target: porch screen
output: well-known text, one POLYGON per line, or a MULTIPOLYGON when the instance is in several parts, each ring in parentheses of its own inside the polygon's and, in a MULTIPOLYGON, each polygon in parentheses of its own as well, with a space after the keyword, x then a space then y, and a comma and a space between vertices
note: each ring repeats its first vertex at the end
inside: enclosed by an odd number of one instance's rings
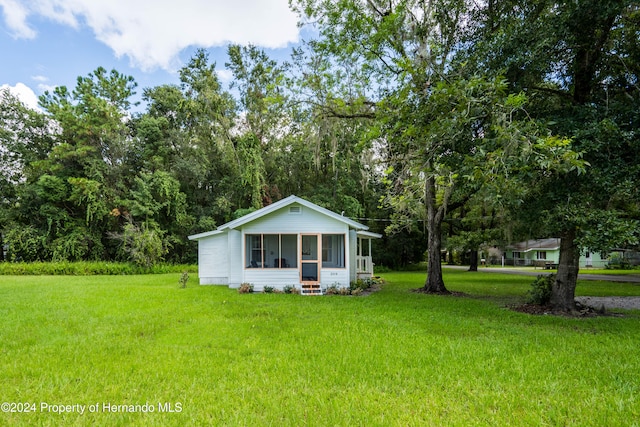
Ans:
POLYGON ((322 268, 345 268, 345 234, 324 234, 322 237, 322 268))
POLYGON ((245 238, 245 268, 297 268, 297 235, 293 234, 248 234, 245 238))

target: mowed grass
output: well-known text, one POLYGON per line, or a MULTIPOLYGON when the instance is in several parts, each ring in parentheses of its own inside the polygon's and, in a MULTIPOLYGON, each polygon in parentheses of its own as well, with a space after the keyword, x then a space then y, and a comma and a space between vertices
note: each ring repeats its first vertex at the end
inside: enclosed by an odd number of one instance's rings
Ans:
MULTIPOLYGON (((244 294, 219 286, 199 286, 193 276, 185 290, 178 287, 179 274, 135 276, 0 276, 0 402, 36 403, 36 413, 0 413, 0 425, 79 426, 157 425, 170 426, 231 425, 272 426, 573 425, 579 426, 638 425, 640 421, 640 334, 640 312, 625 312, 625 316, 576 319, 548 316, 533 316, 508 310, 504 305, 522 302, 532 277, 445 270, 445 279, 450 289, 467 293, 468 297, 432 296, 410 292, 422 284, 425 273, 387 273, 384 289, 367 297, 310 297, 276 294, 244 294), (41 410, 44 405, 86 405, 85 413, 54 413, 41 410), (149 404, 155 411, 112 412, 107 407, 149 404), (99 409, 89 414, 90 404, 99 409)), ((591 288, 601 293, 640 295, 640 287, 628 284, 579 283, 579 294, 591 288)))

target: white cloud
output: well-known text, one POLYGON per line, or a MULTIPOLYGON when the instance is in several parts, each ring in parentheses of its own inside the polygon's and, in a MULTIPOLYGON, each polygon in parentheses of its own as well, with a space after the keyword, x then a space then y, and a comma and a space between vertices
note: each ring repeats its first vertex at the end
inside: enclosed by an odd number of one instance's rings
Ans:
POLYGON ((27 20, 30 15, 38 15, 75 28, 85 24, 93 30, 96 38, 111 48, 116 56, 128 56, 134 66, 147 70, 159 67, 169 71, 178 67, 178 53, 189 46, 205 47, 220 46, 228 43, 249 44, 270 48, 284 47, 289 43, 298 42, 297 16, 288 8, 288 0, 183 0, 179 2, 172 0, 114 0, 106 1, 84 0, 0 0, 4 10, 4 18, 15 37, 30 38, 35 37, 35 31, 29 27, 27 20))
POLYGON ((13 32, 13 36, 17 38, 25 38, 30 39, 36 37, 36 32, 27 25, 26 20, 28 13, 27 8, 22 4, 16 0, 0 0, 0 6, 2 6, 5 21, 7 25, 13 32))
POLYGON ((10 93, 17 97, 21 101, 28 107, 35 110, 40 110, 38 103, 38 97, 32 89, 26 85, 20 82, 19 82, 14 86, 10 86, 7 84, 0 85, 0 90, 8 89, 10 93))
POLYGON ((233 75, 232 71, 225 68, 226 69, 217 69, 216 72, 218 76, 219 79, 223 82, 229 82, 233 80, 233 75))

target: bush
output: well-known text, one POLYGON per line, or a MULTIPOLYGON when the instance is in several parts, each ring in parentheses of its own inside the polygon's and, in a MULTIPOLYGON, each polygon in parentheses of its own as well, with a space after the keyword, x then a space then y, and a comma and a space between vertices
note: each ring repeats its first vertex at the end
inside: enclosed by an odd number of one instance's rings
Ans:
POLYGON ((325 290, 324 294, 327 295, 335 295, 339 294, 339 288, 335 285, 331 285, 325 290))
POLYGON ((274 293, 275 289, 274 287, 270 286, 264 286, 263 291, 265 293, 274 293))
POLYGON ((193 265, 186 265, 160 264, 150 267, 145 267, 130 263, 95 261, 79 261, 75 262, 65 261, 59 261, 57 262, 21 262, 17 263, 9 262, 0 262, 0 275, 114 275, 153 274, 180 273, 185 271, 190 272, 197 272, 197 266, 193 265))
POLYGON ((384 265, 376 265, 375 268, 375 273, 386 273, 394 271, 391 268, 384 265))
POLYGON ((181 276, 179 280, 179 287, 182 288, 186 288, 188 280, 189 280, 189 276, 187 271, 184 271, 181 275, 181 276))
POLYGON ((11 261, 20 261, 24 262, 35 261, 39 261, 47 258, 48 256, 46 249, 46 236, 42 235, 38 230, 31 226, 25 227, 17 227, 9 229, 4 238, 5 244, 7 245, 8 257, 11 261))
POLYGON ((300 294, 300 289, 296 288, 295 285, 285 285, 282 292, 286 294, 300 294))
POLYGON ((613 270, 622 269, 631 269, 632 267, 631 262, 618 254, 613 254, 608 262, 605 266, 606 269, 615 269, 613 270))
POLYGON ((352 282, 351 281, 350 288, 352 291, 358 289, 365 290, 370 288, 373 284, 373 279, 357 279, 356 281, 352 282))
POLYGON ((536 280, 532 282, 530 290, 526 293, 528 298, 527 303, 531 304, 540 305, 547 305, 551 301, 552 291, 552 286, 555 280, 556 274, 550 274, 548 275, 538 275, 536 280))
POLYGON ((238 289, 238 293, 242 294, 247 293, 253 293, 254 287, 252 284, 248 283, 244 282, 246 283, 242 283, 238 289))

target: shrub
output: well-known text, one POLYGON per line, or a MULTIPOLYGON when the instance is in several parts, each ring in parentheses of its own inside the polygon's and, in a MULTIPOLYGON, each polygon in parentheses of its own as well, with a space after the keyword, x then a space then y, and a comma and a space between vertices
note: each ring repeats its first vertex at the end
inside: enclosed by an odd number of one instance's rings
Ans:
POLYGON ((341 295, 351 295, 352 291, 349 287, 341 287, 340 289, 339 287, 338 294, 341 295))
POLYGON ((548 275, 538 275, 536 280, 532 283, 530 289, 527 293, 527 301, 529 304, 544 305, 548 304, 551 300, 552 290, 552 286, 555 280, 555 274, 550 274, 548 275))
POLYGON ((265 293, 274 293, 275 289, 274 287, 270 286, 264 286, 263 291, 265 293))
POLYGON ((189 276, 187 271, 183 271, 179 280, 179 287, 182 288, 186 288, 188 280, 189 280, 189 276))
POLYGON ((238 293, 242 294, 247 293, 252 293, 254 289, 254 287, 252 284, 248 283, 244 282, 246 283, 242 283, 238 289, 238 293))
POLYGON ((197 272, 197 265, 188 265, 158 264, 148 268, 131 263, 95 261, 78 261, 74 262, 66 261, 59 261, 57 262, 0 262, 0 275, 114 275, 153 274, 180 273, 185 271, 190 272, 197 272))
POLYGON ((9 229, 4 238, 8 252, 8 256, 11 261, 39 261, 47 258, 46 249, 46 237, 35 228, 31 226, 25 227, 17 227, 9 229))
POLYGON ((299 294, 300 292, 300 290, 293 285, 285 285, 282 292, 286 294, 299 294))
POLYGON ((631 262, 618 254, 613 254, 610 259, 608 263, 605 266, 606 269, 628 269, 632 268, 631 262))
POLYGON ((331 285, 324 291, 325 295, 335 295, 339 294, 339 288, 335 285, 331 285))
POLYGON ((373 284, 373 279, 357 279, 356 281, 352 282, 351 281, 350 288, 352 290, 359 289, 364 290, 369 289, 373 284))

